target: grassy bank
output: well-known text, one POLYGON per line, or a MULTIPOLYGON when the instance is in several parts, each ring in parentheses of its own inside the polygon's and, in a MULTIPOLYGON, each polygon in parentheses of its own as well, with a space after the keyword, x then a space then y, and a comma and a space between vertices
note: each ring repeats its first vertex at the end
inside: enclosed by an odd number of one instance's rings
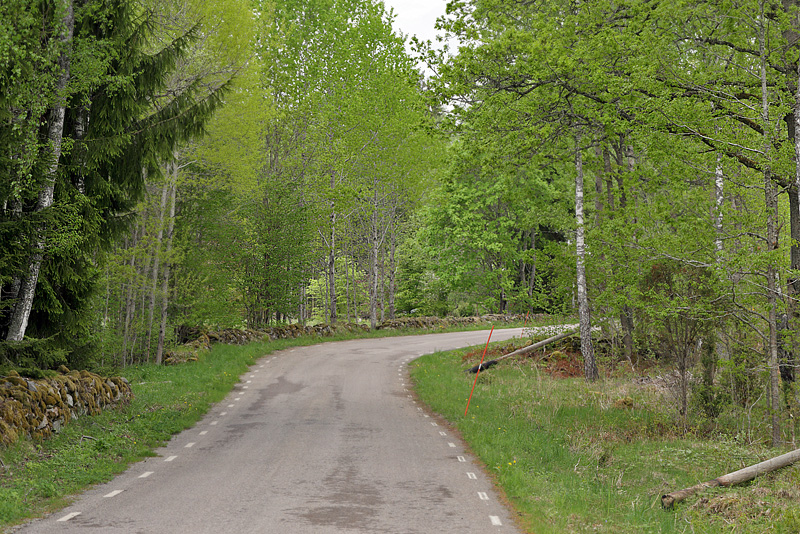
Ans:
MULTIPOLYGON (((295 346, 358 338, 391 336, 488 328, 486 324, 431 330, 387 330, 323 338, 309 337, 239 346, 217 344, 208 352, 201 354, 200 361, 174 366, 147 365, 101 370, 104 375, 119 374, 131 381, 134 397, 131 403, 94 417, 82 417, 73 421, 52 439, 39 442, 23 440, 8 448, 0 448, 0 532, 25 520, 63 507, 69 502, 70 496, 94 484, 106 481, 127 468, 131 463, 148 456, 174 434, 194 425, 212 405, 225 397, 249 366, 257 359, 272 352, 295 346)), ((502 327, 523 326, 511 324, 502 327)))
POLYGON ((420 398, 454 425, 520 513, 520 522, 528 532, 539 534, 571 532, 654 533, 689 532, 800 533, 800 467, 795 466, 765 476, 741 487, 711 490, 679 504, 673 512, 662 511, 659 496, 728 473, 782 452, 731 437, 727 433, 684 434, 659 390, 641 385, 631 377, 607 378, 591 386, 581 378, 563 378, 570 366, 550 361, 505 361, 480 374, 467 416, 463 414, 474 376, 463 372, 480 360, 480 349, 427 355, 411 364, 411 373, 420 398))

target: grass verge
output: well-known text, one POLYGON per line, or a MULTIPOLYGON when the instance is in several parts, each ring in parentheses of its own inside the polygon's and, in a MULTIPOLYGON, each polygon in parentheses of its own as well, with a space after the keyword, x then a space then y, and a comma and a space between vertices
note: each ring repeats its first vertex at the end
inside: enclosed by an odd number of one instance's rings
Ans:
POLYGON ((659 496, 727 473, 783 452, 739 441, 726 435, 686 436, 680 432, 660 393, 637 385, 630 377, 609 378, 591 385, 580 378, 552 378, 553 361, 506 360, 479 375, 467 417, 463 414, 474 376, 464 371, 479 362, 481 350, 467 349, 422 357, 411 364, 411 375, 421 399, 455 426, 517 510, 525 531, 538 534, 573 532, 646 533, 692 532, 697 533, 799 533, 800 525, 800 467, 794 466, 765 476, 741 487, 711 490, 677 505, 675 511, 662 511, 659 496))

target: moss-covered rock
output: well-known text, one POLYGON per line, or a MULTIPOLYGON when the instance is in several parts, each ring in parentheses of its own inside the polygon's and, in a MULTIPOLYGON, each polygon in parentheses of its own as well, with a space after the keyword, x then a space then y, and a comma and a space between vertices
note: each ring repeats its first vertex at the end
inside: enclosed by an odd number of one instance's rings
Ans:
POLYGON ((14 442, 22 436, 28 436, 35 439, 44 439, 58 431, 73 418, 87 414, 95 415, 108 408, 129 401, 132 395, 130 383, 122 377, 103 377, 87 371, 71 371, 64 366, 58 368, 60 375, 34 380, 26 380, 13 371, 0 378, 0 444, 8 445, 14 442))

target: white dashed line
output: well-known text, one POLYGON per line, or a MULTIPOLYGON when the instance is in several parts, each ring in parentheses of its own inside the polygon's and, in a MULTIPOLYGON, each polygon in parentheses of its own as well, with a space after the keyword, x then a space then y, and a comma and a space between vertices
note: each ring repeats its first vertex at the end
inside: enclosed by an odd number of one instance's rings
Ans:
POLYGON ((425 418, 429 418, 429 415, 425 414, 424 416, 425 418))
POLYGON ((202 431, 198 434, 202 436, 203 435, 205 435, 209 432, 206 430, 202 431))
POLYGON ((245 386, 247 385, 243 386, 243 389, 249 389, 249 386, 245 386))
POLYGON ((184 448, 192 448, 195 444, 195 442, 189 442, 191 443, 187 443, 184 448))
POLYGON ((155 472, 149 471, 143 473, 137 478, 146 478, 152 475, 155 472))
POLYGON ((218 421, 216 420, 210 423, 211 426, 214 426, 218 424, 218 421))
POLYGON ((485 501, 490 499, 489 498, 486 492, 478 492, 478 498, 485 501))
POLYGON ((236 405, 233 404, 230 404, 226 407, 231 408, 232 408, 236 405))
POLYGON ((467 474, 468 478, 473 480, 477 480, 477 477, 475 473, 469 472, 467 474))
POLYGON ((437 426, 439 425, 435 422, 434 422, 429 423, 433 426, 437 426))
POLYGON ((489 516, 491 523, 494 526, 502 526, 502 523, 499 517, 497 516, 489 516))
POLYGON ((418 411, 422 411, 422 408, 420 407, 417 408, 418 411))
POLYGON ((456 444, 451 442, 449 442, 448 445, 450 448, 455 448, 456 446, 456 444))
POLYGON ((445 436, 447 435, 446 432, 442 431, 439 432, 440 436, 445 436))
POLYGON ((223 416, 227 415, 227 412, 221 412, 220 415, 223 416))
POLYGON ((252 380, 247 380, 246 383, 252 383, 252 380))
POLYGON ((234 399, 234 402, 237 402, 241 400, 241 397, 238 397, 234 399))
POLYGON ((457 456, 458 461, 461 462, 466 462, 466 460, 464 456, 457 456))
POLYGON ((71 513, 66 515, 57 520, 59 522, 65 522, 81 514, 81 512, 73 512, 71 513))
POLYGON ((170 456, 165 459, 164 462, 171 462, 178 457, 174 455, 172 456, 170 456))
POLYGON ((123 490, 115 490, 111 492, 105 495, 104 494, 104 498, 111 498, 116 496, 123 492, 123 490))

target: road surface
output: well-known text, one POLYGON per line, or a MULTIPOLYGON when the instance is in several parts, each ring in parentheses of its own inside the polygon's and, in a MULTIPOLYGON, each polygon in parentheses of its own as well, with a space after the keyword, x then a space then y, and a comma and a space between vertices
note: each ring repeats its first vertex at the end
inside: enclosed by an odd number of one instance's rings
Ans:
MULTIPOLYGON (((482 331, 346 341, 285 350, 262 358, 243 375, 231 394, 194 427, 177 435, 153 457, 135 464, 120 476, 81 495, 70 507, 14 531, 24 533, 211 533, 308 534, 375 533, 410 534, 518 533, 507 508, 501 503, 490 482, 456 436, 417 402, 409 389, 407 365, 413 358, 435 351, 485 343, 488 333, 482 331)), ((495 330, 493 341, 520 335, 521 329, 495 330)), ((465 380, 464 398, 469 394, 469 380, 465 380)))

